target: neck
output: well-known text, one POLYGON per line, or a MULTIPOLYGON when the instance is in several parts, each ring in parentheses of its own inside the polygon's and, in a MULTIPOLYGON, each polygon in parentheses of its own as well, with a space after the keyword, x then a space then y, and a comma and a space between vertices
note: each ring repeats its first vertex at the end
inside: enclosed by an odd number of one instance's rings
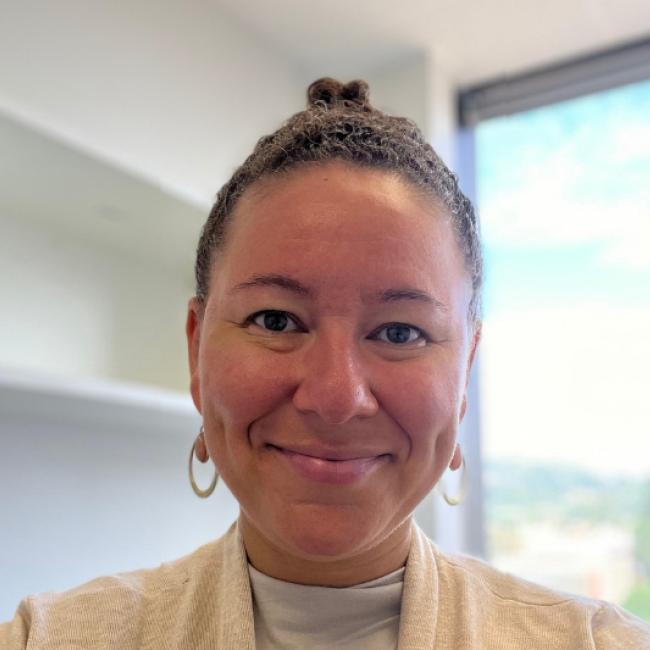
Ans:
POLYGON ((306 558, 286 550, 273 543, 241 512, 239 523, 249 561, 255 569, 273 578, 298 584, 334 587, 345 587, 363 583, 388 574, 404 566, 408 556, 411 539, 411 519, 409 518, 377 544, 356 554, 340 558, 306 558))

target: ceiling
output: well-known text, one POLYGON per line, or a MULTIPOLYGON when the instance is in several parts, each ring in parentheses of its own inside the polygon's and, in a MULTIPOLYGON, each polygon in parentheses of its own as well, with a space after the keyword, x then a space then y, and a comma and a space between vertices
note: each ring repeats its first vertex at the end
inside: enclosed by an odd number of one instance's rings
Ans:
POLYGON ((370 70, 423 51, 430 51, 446 69, 452 82, 459 86, 467 86, 598 51, 650 36, 650 0, 421 0, 329 0, 322 2, 299 0, 213 0, 220 9, 294 60, 308 78, 326 73, 343 78, 359 76, 370 70))

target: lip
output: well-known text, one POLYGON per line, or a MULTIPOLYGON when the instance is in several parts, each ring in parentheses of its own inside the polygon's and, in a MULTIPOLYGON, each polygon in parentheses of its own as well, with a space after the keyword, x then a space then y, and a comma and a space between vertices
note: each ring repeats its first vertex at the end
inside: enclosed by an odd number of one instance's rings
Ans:
POLYGON ((361 480, 389 458, 388 454, 371 454, 367 452, 350 450, 338 450, 318 448, 303 448, 296 450, 269 445, 269 448, 282 457, 298 474, 312 481, 337 485, 349 485, 361 480))

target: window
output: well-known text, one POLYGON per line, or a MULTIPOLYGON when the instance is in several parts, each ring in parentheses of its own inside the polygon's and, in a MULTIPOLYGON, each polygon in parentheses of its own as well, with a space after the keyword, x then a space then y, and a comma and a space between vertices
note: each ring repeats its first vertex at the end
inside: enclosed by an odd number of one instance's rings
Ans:
POLYGON ((645 80, 503 116, 475 117, 476 194, 481 217, 486 256, 486 283, 480 377, 487 551, 493 565, 551 587, 615 601, 650 621, 650 82, 645 80))

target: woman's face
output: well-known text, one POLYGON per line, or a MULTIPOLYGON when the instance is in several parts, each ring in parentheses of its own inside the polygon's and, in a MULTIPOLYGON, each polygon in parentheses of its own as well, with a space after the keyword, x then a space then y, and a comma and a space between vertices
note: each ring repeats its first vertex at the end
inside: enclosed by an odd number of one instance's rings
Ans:
POLYGON ((243 517, 274 547, 299 558, 348 558, 374 548, 396 530, 439 479, 452 458, 459 422, 462 418, 467 377, 477 338, 466 320, 472 288, 453 231, 442 211, 390 173, 334 163, 293 172, 282 178, 259 184, 239 201, 223 252, 213 266, 209 295, 204 306, 192 300, 188 320, 192 396, 203 417, 208 452, 240 504, 243 517))

